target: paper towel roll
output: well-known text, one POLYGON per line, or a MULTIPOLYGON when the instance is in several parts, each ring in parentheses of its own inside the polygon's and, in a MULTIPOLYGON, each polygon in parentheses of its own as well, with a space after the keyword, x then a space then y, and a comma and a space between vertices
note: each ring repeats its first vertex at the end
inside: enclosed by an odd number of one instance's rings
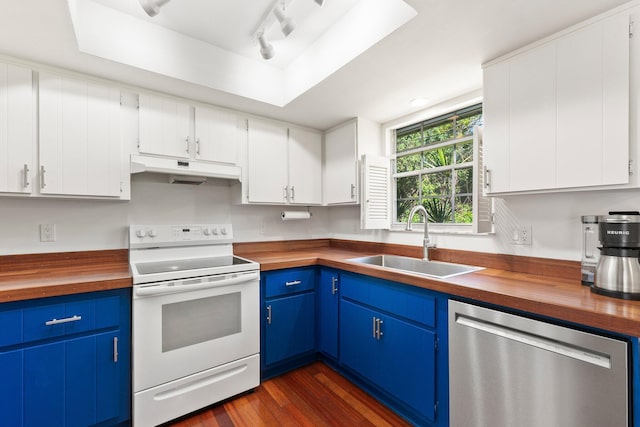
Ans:
POLYGON ((311 213, 307 211, 283 211, 282 210, 281 217, 283 221, 290 220, 309 219, 311 217, 311 213))

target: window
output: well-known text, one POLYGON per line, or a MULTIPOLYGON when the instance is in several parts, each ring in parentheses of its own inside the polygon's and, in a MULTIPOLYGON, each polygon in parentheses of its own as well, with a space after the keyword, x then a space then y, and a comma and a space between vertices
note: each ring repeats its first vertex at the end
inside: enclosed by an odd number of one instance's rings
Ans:
POLYGON ((473 188, 479 184, 478 173, 474 168, 479 168, 480 161, 473 156, 481 156, 479 148, 474 146, 478 138, 474 138, 474 129, 482 123, 482 105, 478 104, 437 117, 395 130, 395 167, 393 173, 393 179, 395 190, 395 222, 406 222, 411 208, 421 203, 427 211, 429 222, 448 224, 474 224, 474 204, 480 196, 473 188))

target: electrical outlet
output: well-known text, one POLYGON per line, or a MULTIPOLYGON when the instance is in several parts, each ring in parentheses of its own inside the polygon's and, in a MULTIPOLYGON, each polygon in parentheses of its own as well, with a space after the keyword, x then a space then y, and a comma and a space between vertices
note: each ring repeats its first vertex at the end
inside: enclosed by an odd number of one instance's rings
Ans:
POLYGON ((55 224, 40 224, 40 241, 43 242, 55 242, 56 240, 56 231, 55 224))
POLYGON ((513 244, 520 245, 532 245, 532 229, 531 225, 521 225, 512 229, 512 234, 511 238, 513 244))

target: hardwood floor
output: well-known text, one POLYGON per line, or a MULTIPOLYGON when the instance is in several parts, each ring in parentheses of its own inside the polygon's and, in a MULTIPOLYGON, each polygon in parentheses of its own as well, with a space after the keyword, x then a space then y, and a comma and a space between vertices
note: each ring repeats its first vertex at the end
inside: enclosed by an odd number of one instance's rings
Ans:
POLYGON ((172 427, 219 427, 294 426, 379 426, 398 427, 411 425, 362 390, 321 362, 317 362, 264 382, 252 392, 206 409, 168 425, 172 427))

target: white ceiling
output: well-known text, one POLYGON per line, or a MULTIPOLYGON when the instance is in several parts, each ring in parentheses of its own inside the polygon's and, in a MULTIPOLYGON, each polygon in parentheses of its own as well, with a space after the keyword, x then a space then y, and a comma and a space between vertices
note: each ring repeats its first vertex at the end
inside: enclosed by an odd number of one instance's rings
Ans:
MULTIPOLYGON (((163 6, 160 13, 154 17, 150 17, 145 13, 138 0, 94 0, 95 2, 148 22, 156 24, 202 41, 257 60, 261 59, 255 42, 252 36, 275 0, 173 0, 163 6)), ((287 0, 286 14, 295 20, 297 27, 283 43, 284 36, 277 25, 271 25, 265 33, 269 41, 276 45, 277 53, 269 64, 282 65, 288 63, 306 47, 316 39, 343 15, 349 11, 359 0, 339 0, 329 1, 321 8, 312 0, 287 0)), ((275 20, 272 16, 266 21, 271 24, 275 24, 275 20)))
POLYGON ((284 38, 271 10, 285 0, 216 0, 187 0, 183 2, 171 2, 163 8, 159 16, 166 17, 163 21, 150 20, 141 13, 142 7, 131 8, 132 0, 108 0, 109 7, 96 0, 68 0, 78 48, 82 52, 166 76, 281 107, 307 91, 414 17, 417 13, 402 0, 380 0, 332 1, 320 8, 313 0, 287 0, 287 14, 301 23, 301 27, 284 38), (240 21, 236 28, 225 22, 213 32, 211 22, 195 19, 199 13, 217 17, 222 22, 225 8, 229 10, 250 10, 244 18, 240 13, 235 19, 240 21), (257 33, 264 33, 275 51, 275 58, 266 60, 261 57, 256 40, 257 33), (189 25, 187 15, 193 17, 193 23, 189 25), (177 4, 181 9, 165 8, 177 4))
MULTIPOLYGON (((432 104, 481 88, 481 63, 626 2, 622 0, 406 0, 407 4, 417 11, 417 16, 347 64, 283 107, 279 107, 107 60, 79 52, 66 0, 0 0, 0 54, 41 62, 172 94, 324 130, 357 115, 382 123, 418 110, 408 104, 415 97, 426 97, 432 104)), ((263 3, 263 0, 235 0, 238 7, 208 16, 199 13, 197 21, 221 30, 249 24, 241 19, 249 4, 263 3)), ((192 6, 201 0, 174 0, 164 7, 157 19, 161 19, 168 7, 192 6)), ((138 8, 138 0, 127 0, 138 8)), ((344 0, 325 0, 327 4, 344 0)), ((354 28, 353 38, 358 36, 358 30, 354 28)), ((231 40, 228 49, 236 49, 231 40)), ((114 0, 99 0, 104 4, 114 0)), ((218 1, 203 0, 214 4, 218 1)))

